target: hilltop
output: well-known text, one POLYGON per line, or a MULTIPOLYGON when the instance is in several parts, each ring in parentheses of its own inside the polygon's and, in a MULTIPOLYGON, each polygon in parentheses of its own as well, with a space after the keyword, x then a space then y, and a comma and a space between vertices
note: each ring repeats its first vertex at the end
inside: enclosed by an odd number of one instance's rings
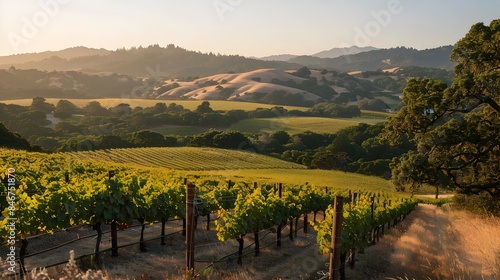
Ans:
POLYGON ((334 48, 312 54, 304 54, 294 55, 290 54, 272 55, 258 59, 235 55, 226 55, 193 51, 170 44, 165 47, 154 45, 127 49, 123 48, 112 51, 103 49, 93 49, 80 46, 59 51, 54 51, 6 56, 0 56, 0 69, 7 69, 13 66, 19 69, 36 69, 50 71, 66 71, 70 70, 97 74, 108 73, 115 73, 138 77, 156 78, 161 77, 171 78, 205 76, 224 73, 238 73, 271 68, 284 70, 289 69, 295 69, 305 66, 317 69, 335 70, 339 72, 360 71, 371 71, 394 67, 404 67, 413 66, 439 68, 450 70, 455 66, 449 59, 453 46, 444 46, 430 49, 420 50, 404 47, 380 49, 373 47, 362 47, 352 46, 348 48, 334 48))
POLYGON ((301 66, 292 63, 271 61, 265 61, 243 57, 238 55, 225 55, 192 51, 171 44, 164 47, 157 45, 126 49, 118 49, 114 51, 98 50, 82 47, 54 52, 47 52, 35 54, 8 56, 0 57, 0 69, 8 69, 12 66, 19 69, 35 69, 49 71, 77 71, 98 74, 106 73, 108 74, 115 73, 137 77, 157 78, 162 77, 172 78, 192 76, 204 76, 222 73, 249 71, 264 68, 293 69, 301 66))
MULTIPOLYGON (((308 56, 320 58, 334 58, 339 57, 345 55, 351 55, 355 54, 380 49, 370 46, 366 47, 350 46, 352 47, 334 48, 318 52, 308 56)), ((262 60, 277 61, 288 61, 301 55, 284 54, 279 55, 272 55, 259 58, 262 60)))

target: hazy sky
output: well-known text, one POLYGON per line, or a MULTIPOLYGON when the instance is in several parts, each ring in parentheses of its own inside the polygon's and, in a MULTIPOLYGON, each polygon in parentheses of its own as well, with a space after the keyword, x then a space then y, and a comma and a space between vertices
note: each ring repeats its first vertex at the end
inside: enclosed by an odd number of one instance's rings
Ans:
POLYGON ((68 47, 83 46, 113 50, 117 48, 156 44, 163 46, 171 43, 192 50, 225 54, 238 54, 248 56, 264 56, 274 54, 310 54, 336 47, 342 47, 351 45, 385 47, 407 46, 422 49, 452 44, 464 36, 472 24, 479 22, 489 24, 492 19, 500 18, 500 1, 496 0, 364 0, 147 0, 0 0, 0 55, 63 49, 68 47))

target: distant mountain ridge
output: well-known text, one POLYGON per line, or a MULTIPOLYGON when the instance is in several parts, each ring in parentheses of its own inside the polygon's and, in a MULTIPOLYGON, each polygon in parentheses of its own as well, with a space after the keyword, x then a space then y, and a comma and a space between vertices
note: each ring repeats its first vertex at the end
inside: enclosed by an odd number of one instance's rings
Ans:
POLYGON ((48 51, 37 53, 31 53, 21 54, 6 56, 0 56, 0 65, 12 64, 12 65, 16 64, 25 63, 33 61, 39 61, 53 57, 57 57, 65 59, 69 59, 79 57, 101 55, 106 55, 110 53, 110 51, 102 48, 99 49, 83 47, 84 46, 74 47, 65 49, 58 51, 48 51))
POLYGON ((287 62, 299 64, 312 68, 334 70, 342 72, 359 71, 372 71, 396 67, 405 67, 412 66, 438 68, 452 71, 455 64, 449 60, 454 46, 449 45, 431 49, 419 50, 412 48, 400 47, 385 49, 380 49, 332 58, 320 58, 312 56, 298 56, 287 61, 287 62))
POLYGON ((376 50, 380 49, 375 47, 369 46, 365 47, 351 46, 352 47, 337 48, 333 48, 329 50, 322 51, 311 55, 312 56, 322 58, 334 58, 339 57, 345 55, 353 55, 359 53, 375 50, 376 50))
POLYGON ((269 61, 290 61, 298 57, 303 56, 309 56, 321 58, 334 58, 339 57, 345 55, 350 55, 380 49, 370 46, 366 47, 350 46, 352 47, 334 48, 327 50, 321 51, 317 53, 309 55, 296 55, 288 54, 272 55, 258 58, 258 59, 269 61))

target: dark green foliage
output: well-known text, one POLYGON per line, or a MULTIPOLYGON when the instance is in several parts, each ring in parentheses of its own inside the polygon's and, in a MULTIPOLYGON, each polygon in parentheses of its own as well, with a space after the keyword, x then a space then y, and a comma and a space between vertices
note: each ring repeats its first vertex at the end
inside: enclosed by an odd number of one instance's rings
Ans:
POLYGON ((8 148, 26 150, 31 150, 33 149, 27 140, 23 138, 18 134, 13 133, 8 130, 1 122, 0 125, 0 147, 4 148, 8 148))
POLYGON ((218 148, 231 149, 245 149, 251 145, 251 143, 249 139, 244 135, 240 132, 236 131, 225 131, 225 132, 218 134, 213 137, 213 146, 218 148))
POLYGON ((77 114, 81 113, 82 110, 78 107, 72 103, 66 100, 60 100, 57 104, 54 111, 54 117, 65 119, 70 118, 73 114, 77 114))
POLYGON ((49 103, 47 103, 45 98, 41 97, 34 97, 31 105, 30 108, 31 111, 39 111, 47 114, 52 112, 55 110, 55 106, 49 103))
POLYGON ((210 102, 206 101, 203 101, 197 108, 195 111, 197 113, 209 113, 213 112, 213 110, 210 106, 210 102))
POLYGON ((109 114, 108 110, 101 105, 98 101, 92 101, 82 108, 83 112, 91 116, 108 116, 109 114))
POLYGON ((357 102, 357 106, 362 110, 366 110, 379 111, 385 112, 389 107, 385 102, 379 99, 365 99, 367 98, 360 100, 357 102))
POLYGON ((343 106, 333 103, 318 103, 309 110, 312 116, 324 117, 333 118, 339 117, 348 118, 360 116, 361 112, 357 106, 350 105, 348 106, 343 106))
POLYGON ((135 145, 141 147, 161 147, 168 146, 168 143, 163 135, 155 132, 149 131, 140 131, 133 134, 131 139, 130 142, 135 145))
POLYGON ((425 183, 444 188, 451 188, 467 194, 478 194, 485 192, 498 200, 500 196, 500 153, 498 148, 500 144, 500 107, 499 103, 500 83, 500 54, 497 47, 500 42, 500 20, 493 20, 488 27, 481 23, 473 25, 467 35, 457 43, 452 53, 451 59, 457 62, 454 81, 449 87, 445 82, 428 79, 413 79, 409 81, 404 91, 403 101, 404 105, 397 115, 389 120, 385 129, 384 137, 397 145, 404 137, 416 145, 416 149, 407 153, 392 164, 393 180, 398 187, 402 188, 406 186, 417 187, 425 183))
POLYGON ((212 130, 205 133, 196 135, 192 138, 188 145, 188 146, 201 147, 214 147, 214 140, 213 142, 214 137, 223 132, 215 130, 212 130))
POLYGON ((293 74, 299 77, 305 78, 309 78, 311 74, 311 71, 306 67, 302 67, 300 68, 293 74))

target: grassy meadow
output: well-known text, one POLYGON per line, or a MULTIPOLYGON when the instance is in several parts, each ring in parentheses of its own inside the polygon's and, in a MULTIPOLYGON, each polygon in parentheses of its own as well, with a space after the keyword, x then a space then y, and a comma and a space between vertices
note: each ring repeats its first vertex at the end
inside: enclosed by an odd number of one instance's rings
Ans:
MULTIPOLYGON (((355 126, 362 122, 365 122, 365 119, 351 118, 353 119, 338 119, 314 117, 288 117, 284 118, 272 118, 250 119, 243 120, 230 126, 230 129, 244 132, 255 133, 270 132, 282 130, 286 131, 291 135, 304 132, 308 130, 317 133, 335 133, 340 130, 351 126, 355 126)), ((372 122, 377 119, 371 119, 370 124, 372 122)))

